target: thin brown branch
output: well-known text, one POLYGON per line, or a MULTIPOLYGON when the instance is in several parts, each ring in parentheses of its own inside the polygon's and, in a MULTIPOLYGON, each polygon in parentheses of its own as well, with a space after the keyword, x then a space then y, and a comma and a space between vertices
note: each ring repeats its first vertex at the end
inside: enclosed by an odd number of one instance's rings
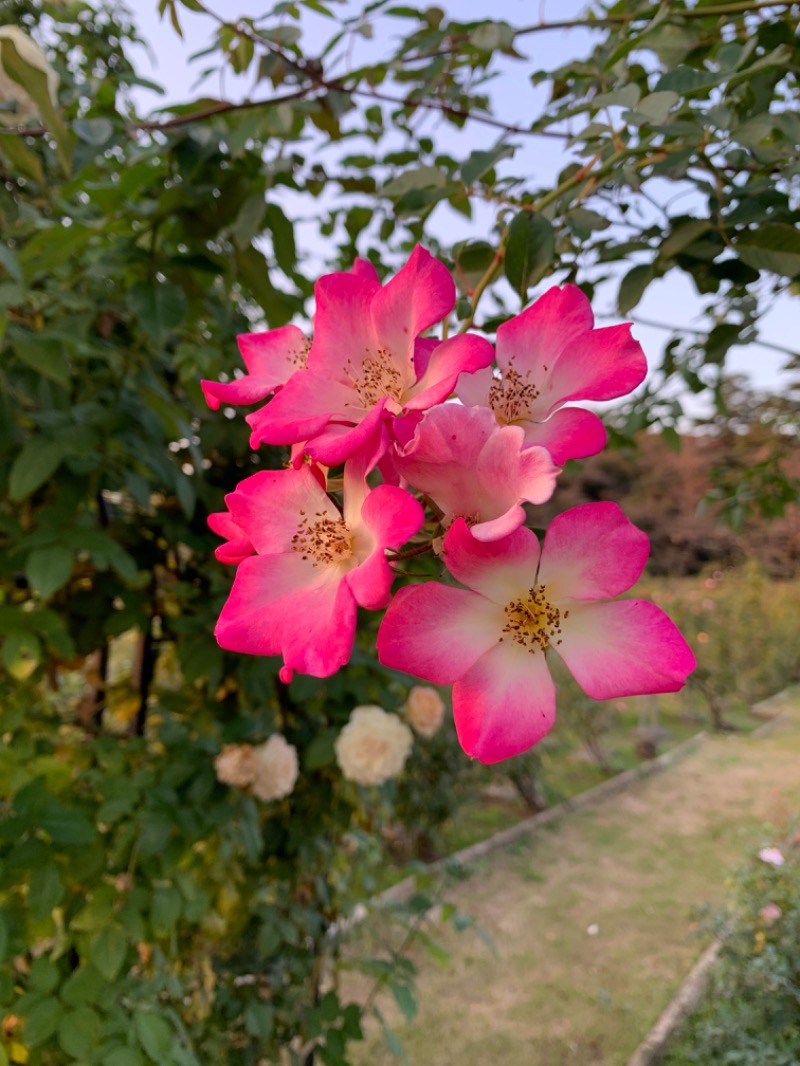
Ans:
MULTIPOLYGON (((342 83, 344 79, 337 79, 331 82, 317 81, 293 92, 270 98, 236 103, 225 101, 163 121, 152 120, 129 123, 129 131, 164 132, 217 116, 264 107, 274 107, 280 104, 306 98, 315 91, 337 91, 413 109, 420 108, 439 112, 499 129, 508 134, 513 134, 556 139, 563 141, 571 137, 567 132, 547 131, 538 131, 505 123, 488 115, 484 115, 432 100, 421 100, 410 97, 397 97, 364 89, 347 89, 342 83)), ((46 126, 33 127, 14 127, 0 128, 0 135, 41 138, 49 132, 46 126)))
MULTIPOLYGON (((275 107, 281 104, 304 98, 316 88, 312 84, 295 91, 277 96, 260 100, 249 100, 236 103, 228 101, 219 101, 210 106, 162 121, 156 120, 139 121, 130 123, 128 128, 131 132, 146 131, 144 132, 167 131, 220 115, 266 107, 275 107)), ((44 125, 36 127, 0 127, 0 136, 7 135, 38 138, 47 135, 49 131, 44 125)))
POLYGON ((427 542, 414 548, 407 549, 403 551, 391 552, 387 555, 389 562, 393 563, 397 561, 407 559, 424 554, 432 550, 432 541, 427 542))
MULTIPOLYGON (((663 4, 635 12, 622 12, 601 17, 543 22, 520 28, 515 33, 515 37, 550 31, 576 29, 591 29, 617 25, 621 25, 648 20, 664 12, 663 4)), ((791 9, 795 4, 789 0, 744 0, 741 1, 698 8, 668 10, 667 15, 687 19, 692 19, 741 14, 745 14, 769 8, 791 9)))
MULTIPOLYGON (((695 336, 702 337, 707 334, 708 330, 687 326, 677 325, 653 320, 630 314, 629 319, 633 324, 661 330, 668 332, 689 334, 695 336)), ((757 338, 742 343, 749 345, 758 346, 797 359, 799 353, 779 344, 757 338)), ((605 315, 598 312, 597 317, 603 319, 617 319, 619 315, 605 315)))
MULTIPOLYGON (((508 134, 522 135, 557 139, 563 141, 570 138, 570 133, 545 130, 540 131, 503 122, 490 116, 474 112, 438 101, 419 99, 411 97, 397 97, 372 90, 352 89, 353 90, 342 89, 352 95, 356 95, 415 109, 420 108, 439 112, 469 121, 474 121, 503 131, 508 134)), ((346 81, 346 77, 338 80, 346 81)))

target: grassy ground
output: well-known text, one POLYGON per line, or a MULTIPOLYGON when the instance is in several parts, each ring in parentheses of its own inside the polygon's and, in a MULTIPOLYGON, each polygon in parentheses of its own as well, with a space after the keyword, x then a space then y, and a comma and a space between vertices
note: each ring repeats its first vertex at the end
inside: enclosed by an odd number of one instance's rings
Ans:
MULTIPOLYGON (((562 727, 559 719, 542 749, 542 779, 548 803, 552 805, 581 793, 607 780, 610 775, 592 757, 571 730, 562 727)), ((494 799, 485 795, 463 805, 442 827, 443 854, 450 854, 469 846, 529 816, 531 812, 507 783, 508 799, 494 799)), ((683 695, 658 697, 659 710, 658 721, 662 734, 658 749, 659 754, 669 750, 709 726, 707 718, 699 711, 693 714, 688 711, 688 700, 683 695)), ((627 700, 628 707, 617 714, 602 737, 602 743, 614 772, 618 773, 642 764, 635 750, 635 731, 638 720, 634 700, 627 700)), ((747 734, 760 724, 742 703, 731 707, 726 720, 736 730, 747 734)), ((405 871, 398 870, 392 880, 401 879, 405 871)))
MULTIPOLYGON (((624 1063, 677 988, 704 944, 693 934, 697 906, 721 899, 725 871, 747 848, 759 843, 758 828, 764 821, 780 824, 800 808, 800 692, 793 694, 790 723, 760 739, 737 734, 713 737, 683 762, 591 810, 568 816, 504 852, 491 855, 468 881, 451 891, 458 908, 474 916, 496 945, 494 956, 474 934, 441 933, 452 955, 448 966, 439 968, 420 953, 420 1012, 413 1024, 404 1023, 390 1002, 378 1002, 402 1038, 410 1066, 478 1066, 490 1061, 503 1066, 610 1066, 624 1063)), ((394 1062, 376 1032, 353 1056, 353 1063, 378 1064, 394 1062)), ((366 989, 354 984, 348 991, 363 995, 366 989)))

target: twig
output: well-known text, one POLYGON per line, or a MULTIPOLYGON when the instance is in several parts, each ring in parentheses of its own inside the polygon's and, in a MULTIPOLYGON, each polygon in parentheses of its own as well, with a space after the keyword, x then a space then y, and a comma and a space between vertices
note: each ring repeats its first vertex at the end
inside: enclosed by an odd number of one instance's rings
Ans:
MULTIPOLYGON (((518 29, 514 36, 521 36, 550 31, 570 29, 588 29, 625 24, 647 20, 665 11, 662 4, 635 12, 623 12, 600 17, 592 17, 581 19, 542 22, 518 29)), ((770 8, 791 8, 794 4, 785 0, 746 0, 738 2, 686 9, 667 10, 667 16, 686 19, 707 18, 717 16, 744 14, 770 8)))
MULTIPOLYGON (((681 326, 652 320, 631 315, 629 320, 635 324, 671 332, 686 333, 698 336, 703 336, 709 331, 687 326, 681 326)), ((791 357, 795 359, 800 358, 800 353, 775 343, 757 338, 743 343, 756 345, 791 357)), ((598 314, 597 318, 612 318, 617 316, 598 314)))
POLYGON ((391 563, 421 555, 431 551, 433 546, 431 540, 426 543, 413 548, 398 552, 392 552, 387 555, 388 561, 391 563))

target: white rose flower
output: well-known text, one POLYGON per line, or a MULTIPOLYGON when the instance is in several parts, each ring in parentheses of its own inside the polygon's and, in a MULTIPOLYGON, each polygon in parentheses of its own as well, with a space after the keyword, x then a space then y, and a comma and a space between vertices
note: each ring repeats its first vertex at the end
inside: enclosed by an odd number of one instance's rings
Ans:
POLYGON ((292 793, 299 773, 299 767, 297 749, 280 734, 272 734, 265 743, 255 748, 256 772, 252 784, 252 792, 258 798, 264 801, 284 798, 292 793))
POLYGON ((346 779, 362 785, 379 785, 398 775, 402 770, 413 744, 413 733, 396 715, 389 714, 378 706, 362 706, 354 709, 347 724, 341 731, 335 742, 336 760, 346 779))
POLYGON ((445 712, 445 704, 437 690, 429 686, 413 686, 410 690, 405 706, 407 716, 414 730, 420 735, 426 738, 432 738, 442 725, 445 712))
POLYGON ((214 766, 217 778, 221 783, 241 788, 249 786, 255 778, 257 766, 255 750, 251 745, 243 744, 226 744, 214 761, 214 766))

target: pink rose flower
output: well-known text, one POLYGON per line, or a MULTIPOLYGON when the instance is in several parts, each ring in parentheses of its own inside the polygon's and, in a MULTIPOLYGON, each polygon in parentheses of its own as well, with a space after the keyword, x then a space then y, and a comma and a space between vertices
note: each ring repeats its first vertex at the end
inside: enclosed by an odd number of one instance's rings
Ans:
POLYGON ((455 303, 455 286, 447 268, 418 245, 404 267, 384 286, 366 272, 329 274, 317 281, 314 335, 306 367, 293 375, 270 403, 247 417, 252 429, 251 444, 293 444, 306 440, 308 453, 325 465, 338 465, 377 438, 385 451, 394 418, 407 411, 421 411, 444 401, 451 394, 459 374, 487 366, 493 361, 493 346, 482 337, 464 334, 439 343, 420 335, 449 314, 455 303))
POLYGON ((457 397, 468 406, 489 406, 500 424, 522 427, 526 443, 546 446, 556 463, 599 453, 605 445, 606 432, 598 416, 587 410, 562 406, 578 400, 604 401, 627 394, 644 380, 648 366, 640 344, 631 337, 629 324, 596 328, 589 300, 576 286, 552 287, 530 307, 498 328, 496 342, 496 357, 501 376, 498 380, 489 367, 459 378, 456 388, 457 397))
MULTIPOLYGON (((223 402, 232 405, 247 405, 263 400, 282 387, 297 370, 305 368, 311 342, 295 325, 290 325, 273 330, 239 335, 237 343, 248 373, 229 382, 200 381, 208 407, 216 411, 223 402)), ((377 273, 370 262, 357 258, 350 273, 378 282, 377 273)))
POLYGON ((288 683, 295 670, 318 677, 330 676, 349 660, 356 628, 356 606, 377 610, 388 603, 393 577, 384 549, 398 547, 420 529, 424 518, 421 506, 409 493, 395 486, 381 485, 370 492, 365 479, 371 464, 362 453, 344 466, 344 513, 339 512, 308 465, 277 471, 262 471, 244 480, 226 499, 233 522, 257 553, 240 561, 231 591, 221 613, 214 633, 221 648, 248 654, 284 656, 281 678, 288 683))
POLYGON ((310 343, 298 327, 290 325, 275 330, 238 335, 237 340, 239 349, 247 370, 246 374, 229 382, 216 382, 202 380, 201 385, 207 404, 213 410, 217 410, 222 404, 239 405, 251 404, 264 399, 283 386, 296 371, 305 367, 310 343))
POLYGON ((525 448, 523 429, 513 426, 499 426, 487 408, 470 408, 451 403, 437 406, 424 414, 411 441, 392 457, 394 469, 414 488, 427 494, 444 513, 444 524, 449 525, 458 515, 466 519, 474 536, 480 540, 495 540, 508 534, 526 520, 522 502, 543 503, 552 496, 559 471, 547 450, 540 447, 525 448))
POLYGON ((437 684, 453 684, 453 711, 459 739, 466 753, 488 764, 521 753, 539 741, 552 728, 555 712, 555 693, 545 656, 557 651, 588 696, 600 700, 680 689, 696 663, 692 652, 671 620, 655 604, 637 600, 602 602, 627 590, 639 578, 649 550, 648 537, 628 520, 615 503, 597 503, 576 507, 556 517, 549 527, 541 551, 535 533, 522 526, 501 541, 481 542, 474 538, 462 518, 455 522, 444 539, 446 567, 466 589, 431 582, 401 590, 391 603, 377 636, 380 662, 437 684))

